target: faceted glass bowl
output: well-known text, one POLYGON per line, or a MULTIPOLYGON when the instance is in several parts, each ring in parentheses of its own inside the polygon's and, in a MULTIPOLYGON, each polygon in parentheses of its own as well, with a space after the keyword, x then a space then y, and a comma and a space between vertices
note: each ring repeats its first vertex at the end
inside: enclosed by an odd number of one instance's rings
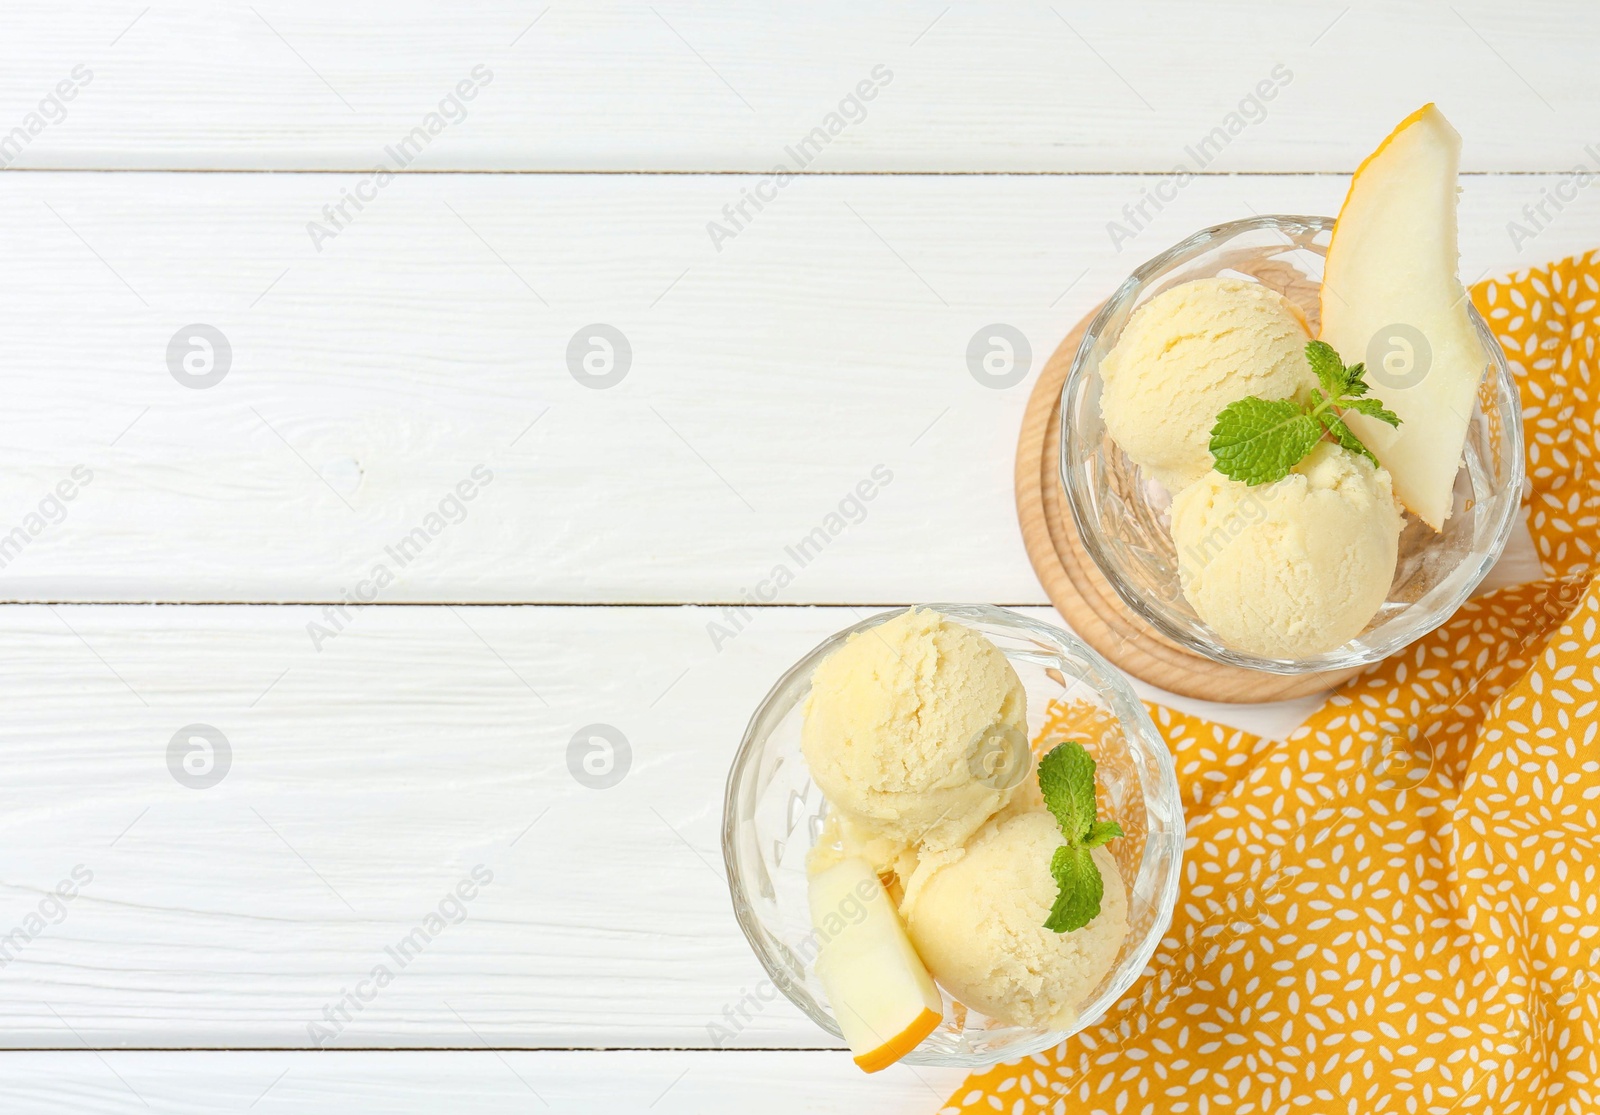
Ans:
MULTIPOLYGON (((1105 660, 1066 631, 995 606, 934 604, 927 606, 986 635, 1008 657, 1027 691, 1029 732, 1037 734, 1053 701, 1083 701, 1114 718, 1121 727, 1120 742, 1084 741, 1096 758, 1102 818, 1118 820, 1128 836, 1110 843, 1129 890, 1129 931, 1115 965, 1080 1010, 1077 1028, 1065 1031, 1006 1025, 955 1007, 947 994, 945 1021, 906 1058, 907 1063, 977 1068, 1048 1049, 1102 1016, 1139 977, 1168 924, 1176 898, 1184 837, 1184 818, 1171 755, 1131 687, 1105 660)), ((802 943, 812 934, 805 867, 807 853, 817 840, 828 805, 810 778, 800 745, 802 717, 815 666, 853 634, 877 626, 901 612, 896 610, 879 614, 829 637, 788 670, 761 702, 747 728, 729 776, 724 809, 723 850, 734 909, 740 925, 774 985, 815 1022, 836 1037, 841 1034, 802 943)))
MULTIPOLYGON (((1060 475, 1083 546, 1122 601, 1160 633, 1187 650, 1218 662, 1278 674, 1300 674, 1362 666, 1389 656, 1444 623, 1469 596, 1499 558, 1515 523, 1526 477, 1518 389, 1500 346, 1475 308, 1467 307, 1481 343, 1485 372, 1469 424, 1463 464, 1457 475, 1452 513, 1439 534, 1407 511, 1399 544, 1399 561, 1387 600, 1364 631, 1346 644, 1322 653, 1294 659, 1261 656, 1225 644, 1196 614, 1180 591, 1177 552, 1168 530, 1169 493, 1130 461, 1109 437, 1100 412, 1100 366, 1137 308, 1165 290, 1192 279, 1223 276, 1262 282, 1301 307, 1315 336, 1319 320, 1318 293, 1334 220, 1315 216, 1262 216, 1204 229, 1139 267, 1118 289, 1090 323, 1064 385, 1061 400, 1060 475)), ((1382 398, 1381 373, 1368 375, 1376 396, 1382 398)))

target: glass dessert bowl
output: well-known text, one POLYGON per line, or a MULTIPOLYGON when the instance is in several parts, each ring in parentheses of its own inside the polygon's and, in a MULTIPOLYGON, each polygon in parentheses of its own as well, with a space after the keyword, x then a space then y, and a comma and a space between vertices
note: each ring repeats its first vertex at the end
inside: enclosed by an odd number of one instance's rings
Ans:
MULTIPOLYGON (((1075 1025, 1066 1029, 1009 1025, 964 1008, 944 990, 944 1019, 904 1060, 909 1064, 978 1067, 1043 1051, 1100 1018, 1138 979, 1168 924, 1176 898, 1184 838, 1183 815, 1171 755, 1127 681, 1094 652, 1065 631, 994 606, 934 604, 928 608, 982 634, 998 648, 1019 676, 1027 700, 1029 733, 1035 756, 1066 738, 1080 739, 1096 761, 1102 820, 1118 821, 1126 835, 1108 844, 1127 888, 1127 929, 1114 964, 1078 1009, 1075 1025), (1063 729, 1062 709, 1102 730, 1063 729)), ((853 636, 901 615, 904 608, 879 614, 829 637, 788 670, 764 698, 749 723, 729 775, 724 811, 723 850, 735 915, 773 984, 820 1026, 837 1037, 841 1034, 815 966, 817 950, 808 895, 807 856, 821 837, 829 806, 809 772, 801 746, 801 725, 815 667, 853 636)))
MULTIPOLYGON (((1186 650, 1217 662, 1279 674, 1299 674, 1358 667, 1389 656, 1445 622, 1461 606, 1499 558, 1516 521, 1525 475, 1519 399, 1516 384, 1500 347, 1474 307, 1468 311, 1481 346, 1484 373, 1468 425, 1463 466, 1456 475, 1452 512, 1439 533, 1407 511, 1400 536, 1398 563, 1384 603, 1361 633, 1337 648, 1301 657, 1269 657, 1230 645, 1199 617, 1181 592, 1178 554, 1170 532, 1171 493, 1135 465, 1110 437, 1101 413, 1102 365, 1136 310, 1163 292, 1189 280, 1222 277, 1256 281, 1281 294, 1304 313, 1313 337, 1317 331, 1322 270, 1334 221, 1314 216, 1261 216, 1204 229, 1139 267, 1101 308, 1085 332, 1061 396, 1060 476, 1083 547, 1123 602, 1162 635, 1186 650)), ((1373 390, 1381 395, 1386 371, 1372 372, 1373 390)))

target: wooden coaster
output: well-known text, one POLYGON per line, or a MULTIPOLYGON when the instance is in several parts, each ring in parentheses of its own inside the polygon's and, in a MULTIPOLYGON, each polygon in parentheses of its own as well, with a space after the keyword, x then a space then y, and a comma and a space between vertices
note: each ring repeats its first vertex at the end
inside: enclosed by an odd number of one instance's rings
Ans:
POLYGON ((1017 452, 1015 483, 1019 520, 1028 555, 1046 592, 1071 629, 1117 667, 1153 685, 1184 696, 1213 701, 1255 703, 1283 700, 1325 691, 1357 673, 1356 669, 1297 675, 1279 675, 1220 664, 1183 649, 1154 630, 1123 603, 1082 546, 1058 472, 1060 394, 1082 338, 1094 315, 1093 311, 1065 337, 1041 372, 1027 404, 1017 452))

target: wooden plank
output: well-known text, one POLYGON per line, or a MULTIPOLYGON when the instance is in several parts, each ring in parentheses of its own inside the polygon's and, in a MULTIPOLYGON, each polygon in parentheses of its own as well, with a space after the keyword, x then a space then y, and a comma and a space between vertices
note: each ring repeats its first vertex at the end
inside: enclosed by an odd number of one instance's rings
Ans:
MULTIPOLYGON (((719 850, 722 795, 728 767, 750 713, 781 672, 824 637, 868 613, 857 609, 763 608, 734 639, 714 646, 707 627, 721 613, 706 608, 382 607, 367 610, 316 651, 306 627, 325 618, 315 606, 27 606, 0 608, 0 764, 0 842, 8 849, 0 879, 0 1044, 10 1047, 326 1047, 569 1047, 831 1046, 831 1042, 784 999, 764 1004, 729 1038, 711 1027, 765 978, 732 917, 719 850), (583 785, 568 766, 572 738, 593 723, 612 725, 630 745, 624 777, 607 789, 583 785), (180 764, 209 732, 226 740, 227 762, 180 764), (402 946, 420 925, 431 931, 420 956, 402 946)), ((1268 735, 1289 729, 1305 705, 1234 708, 1228 718, 1268 735)))
MULTIPOLYGON (((89 174, 13 174, 0 179, 0 231, 11 253, 0 286, 9 314, 5 433, 0 445, 1 598, 13 600, 196 601, 873 602, 957 599, 1044 603, 1018 538, 1011 493, 1013 447, 1027 391, 1048 350, 1138 261, 1204 224, 1253 212, 1334 210, 1345 180, 1322 175, 1197 179, 1130 241, 1113 246, 1106 228, 1148 185, 1132 177, 822 177, 794 183, 719 251, 704 230, 739 193, 739 180, 715 176, 401 176, 318 252, 305 228, 354 181, 340 175, 89 174), (1029 376, 1003 391, 980 383, 967 366, 971 340, 997 320, 1017 327, 1033 347, 1029 376), (580 384, 567 355, 595 349, 594 322, 620 329, 632 355, 625 379, 606 390, 580 384), (199 390, 168 362, 201 351, 192 322, 217 327, 232 347, 226 378, 199 390)), ((1466 279, 1586 247, 1600 240, 1600 207, 1572 205, 1533 241, 1515 248, 1505 226, 1554 178, 1501 176, 1469 180, 1463 200, 1463 273, 1466 279)))
POLYGON ((1582 0, 1509 8, 1502 4, 1289 7, 1264 0, 1018 6, 992 2, 871 8, 835 0, 794 11, 720 10, 704 3, 553 5, 505 2, 446 9, 422 0, 332 5, 305 0, 179 9, 90 0, 64 19, 57 5, 34 0, 9 5, 0 88, 3 128, 25 126, 42 101, 41 129, 7 159, 22 168, 366 168, 387 160, 389 148, 444 107, 413 166, 431 169, 769 170, 815 128, 824 131, 807 171, 1134 171, 1348 170, 1416 105, 1437 99, 1466 135, 1469 169, 1558 171, 1574 165, 1600 131, 1600 107, 1589 49, 1600 30, 1600 12, 1582 0), (865 81, 877 95, 856 105, 845 100, 865 81), (74 97, 57 107, 47 100, 63 80, 74 97), (477 95, 459 103, 448 100, 464 81, 477 95), (1213 150, 1199 144, 1222 128, 1213 150))
POLYGON ((675 1050, 587 1052, 357 1052, 326 1055, 302 1052, 33 1052, 0 1056, 0 1082, 9 1115, 55 1115, 64 1109, 85 1115, 210 1115, 219 1110, 248 1110, 264 1115, 433 1115, 440 1111, 470 1111, 477 1115, 506 1115, 548 1110, 613 1115, 692 1113, 759 1110, 770 1115, 869 1110, 880 1115, 924 1115, 937 1109, 965 1077, 961 1070, 897 1067, 871 1077, 858 1071, 841 1052, 715 1052, 675 1050))

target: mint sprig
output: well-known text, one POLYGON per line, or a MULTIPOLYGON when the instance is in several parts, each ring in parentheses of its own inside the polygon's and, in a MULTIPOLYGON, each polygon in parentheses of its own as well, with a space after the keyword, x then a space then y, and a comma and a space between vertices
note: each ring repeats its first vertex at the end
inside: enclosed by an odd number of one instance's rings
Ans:
POLYGON ((1050 869, 1059 891, 1044 927, 1060 934, 1082 928, 1100 913, 1104 882, 1090 852, 1113 838, 1125 835, 1117 822, 1096 820, 1095 785, 1095 761, 1081 743, 1070 740, 1055 747, 1038 762, 1038 778, 1044 802, 1055 818, 1066 841, 1052 856, 1050 869))
POLYGON ((1364 363, 1346 366, 1331 345, 1313 340, 1306 345, 1305 355, 1320 384, 1307 403, 1246 397, 1228 405, 1219 414, 1212 431, 1209 446, 1217 471, 1230 478, 1253 486, 1281 480, 1313 450, 1326 434, 1347 450, 1378 464, 1377 459, 1342 419, 1344 411, 1353 411, 1397 427, 1401 419, 1376 399, 1367 397, 1364 363))

